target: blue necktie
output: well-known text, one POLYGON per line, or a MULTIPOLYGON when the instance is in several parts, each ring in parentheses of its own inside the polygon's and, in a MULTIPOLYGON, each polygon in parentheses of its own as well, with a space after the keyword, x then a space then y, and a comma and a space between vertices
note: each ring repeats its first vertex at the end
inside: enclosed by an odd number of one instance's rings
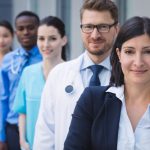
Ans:
POLYGON ((99 65, 93 65, 89 67, 93 73, 93 74, 90 80, 89 86, 100 86, 101 84, 99 78, 99 74, 103 68, 103 66, 99 65))
POLYGON ((23 60, 20 66, 20 72, 24 71, 23 70, 27 65, 30 57, 30 53, 25 53, 23 59, 23 60))

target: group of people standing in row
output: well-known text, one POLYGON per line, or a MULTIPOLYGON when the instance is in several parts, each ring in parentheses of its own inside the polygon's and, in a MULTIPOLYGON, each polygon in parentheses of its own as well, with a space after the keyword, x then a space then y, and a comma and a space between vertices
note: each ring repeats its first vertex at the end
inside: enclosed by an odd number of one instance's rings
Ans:
POLYGON ((15 33, 21 46, 15 50, 11 49, 14 33, 13 29, 7 21, 0 22, 0 120, 0 150, 84 150, 149 150, 150 146, 150 48, 150 18, 136 16, 129 19, 120 27, 118 21, 118 9, 115 3, 110 0, 85 0, 80 11, 80 24, 82 40, 85 50, 79 57, 73 60, 66 61, 65 48, 67 41, 65 30, 65 26, 62 20, 54 16, 49 16, 40 20, 36 14, 30 11, 23 11, 16 16, 15 23, 15 33))

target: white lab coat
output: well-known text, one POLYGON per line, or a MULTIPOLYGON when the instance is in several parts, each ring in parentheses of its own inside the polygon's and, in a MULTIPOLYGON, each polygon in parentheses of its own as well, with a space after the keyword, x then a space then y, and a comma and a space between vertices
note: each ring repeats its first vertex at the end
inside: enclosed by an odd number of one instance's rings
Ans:
POLYGON ((80 72, 80 68, 83 60, 83 54, 76 59, 57 65, 50 73, 47 80, 42 96, 40 109, 38 119, 37 121, 33 149, 36 150, 63 150, 63 148, 64 142, 68 132, 69 127, 71 120, 71 114, 73 113, 76 103, 84 89, 84 88, 80 72), (65 89, 68 85, 72 85, 74 90, 70 93, 66 93, 65 89))

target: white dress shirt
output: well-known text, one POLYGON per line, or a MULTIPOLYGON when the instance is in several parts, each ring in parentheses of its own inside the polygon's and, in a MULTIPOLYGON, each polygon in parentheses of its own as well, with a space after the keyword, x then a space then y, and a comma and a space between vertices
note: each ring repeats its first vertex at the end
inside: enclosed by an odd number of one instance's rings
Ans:
POLYGON ((147 109, 142 117, 138 123, 136 127, 135 132, 134 132, 130 121, 127 113, 126 108, 124 94, 124 86, 116 88, 117 87, 112 87, 107 90, 108 91, 112 93, 116 93, 116 97, 117 97, 122 101, 122 105, 120 118, 119 127, 118 137, 117 150, 150 150, 150 105, 148 105, 147 109))
MULTIPOLYGON (((94 65, 94 64, 90 58, 89 57, 87 53, 87 50, 84 54, 83 60, 83 64, 82 62, 80 70, 81 74, 84 87, 88 87, 89 85, 90 80, 93 74, 93 71, 92 73, 91 69, 88 68, 89 66, 94 65)), ((99 74, 99 78, 102 86, 105 86, 109 84, 109 81, 111 72, 110 57, 107 57, 107 58, 102 61, 102 62, 97 65, 99 65, 103 66, 103 68, 101 72, 99 74)))

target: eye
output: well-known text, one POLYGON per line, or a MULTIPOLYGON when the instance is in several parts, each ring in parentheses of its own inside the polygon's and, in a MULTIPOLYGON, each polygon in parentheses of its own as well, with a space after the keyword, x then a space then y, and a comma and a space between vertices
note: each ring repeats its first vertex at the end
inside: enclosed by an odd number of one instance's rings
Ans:
POLYGON ((135 53, 133 49, 129 48, 125 48, 124 50, 123 48, 124 53, 130 55, 135 53))
POLYGON ((93 25, 85 25, 84 28, 91 29, 93 28, 93 25))
POLYGON ((49 37, 49 40, 52 41, 56 41, 58 39, 55 37, 49 37))
POLYGON ((44 41, 45 40, 44 37, 38 36, 38 40, 40 41, 44 41))
POLYGON ((35 29, 35 26, 31 25, 27 27, 30 31, 31 30, 35 29))
POLYGON ((3 37, 6 38, 10 36, 8 34, 4 34, 3 37))
POLYGON ((145 49, 144 52, 146 54, 150 54, 150 49, 145 49))
POLYGON ((23 31, 24 29, 24 27, 17 27, 18 32, 19 31, 23 31))
POLYGON ((93 30, 94 26, 90 24, 85 24, 87 25, 83 25, 82 28, 84 31, 89 31, 93 30))
POLYGON ((109 29, 109 26, 105 24, 102 24, 98 26, 98 29, 102 30, 106 30, 109 29))

